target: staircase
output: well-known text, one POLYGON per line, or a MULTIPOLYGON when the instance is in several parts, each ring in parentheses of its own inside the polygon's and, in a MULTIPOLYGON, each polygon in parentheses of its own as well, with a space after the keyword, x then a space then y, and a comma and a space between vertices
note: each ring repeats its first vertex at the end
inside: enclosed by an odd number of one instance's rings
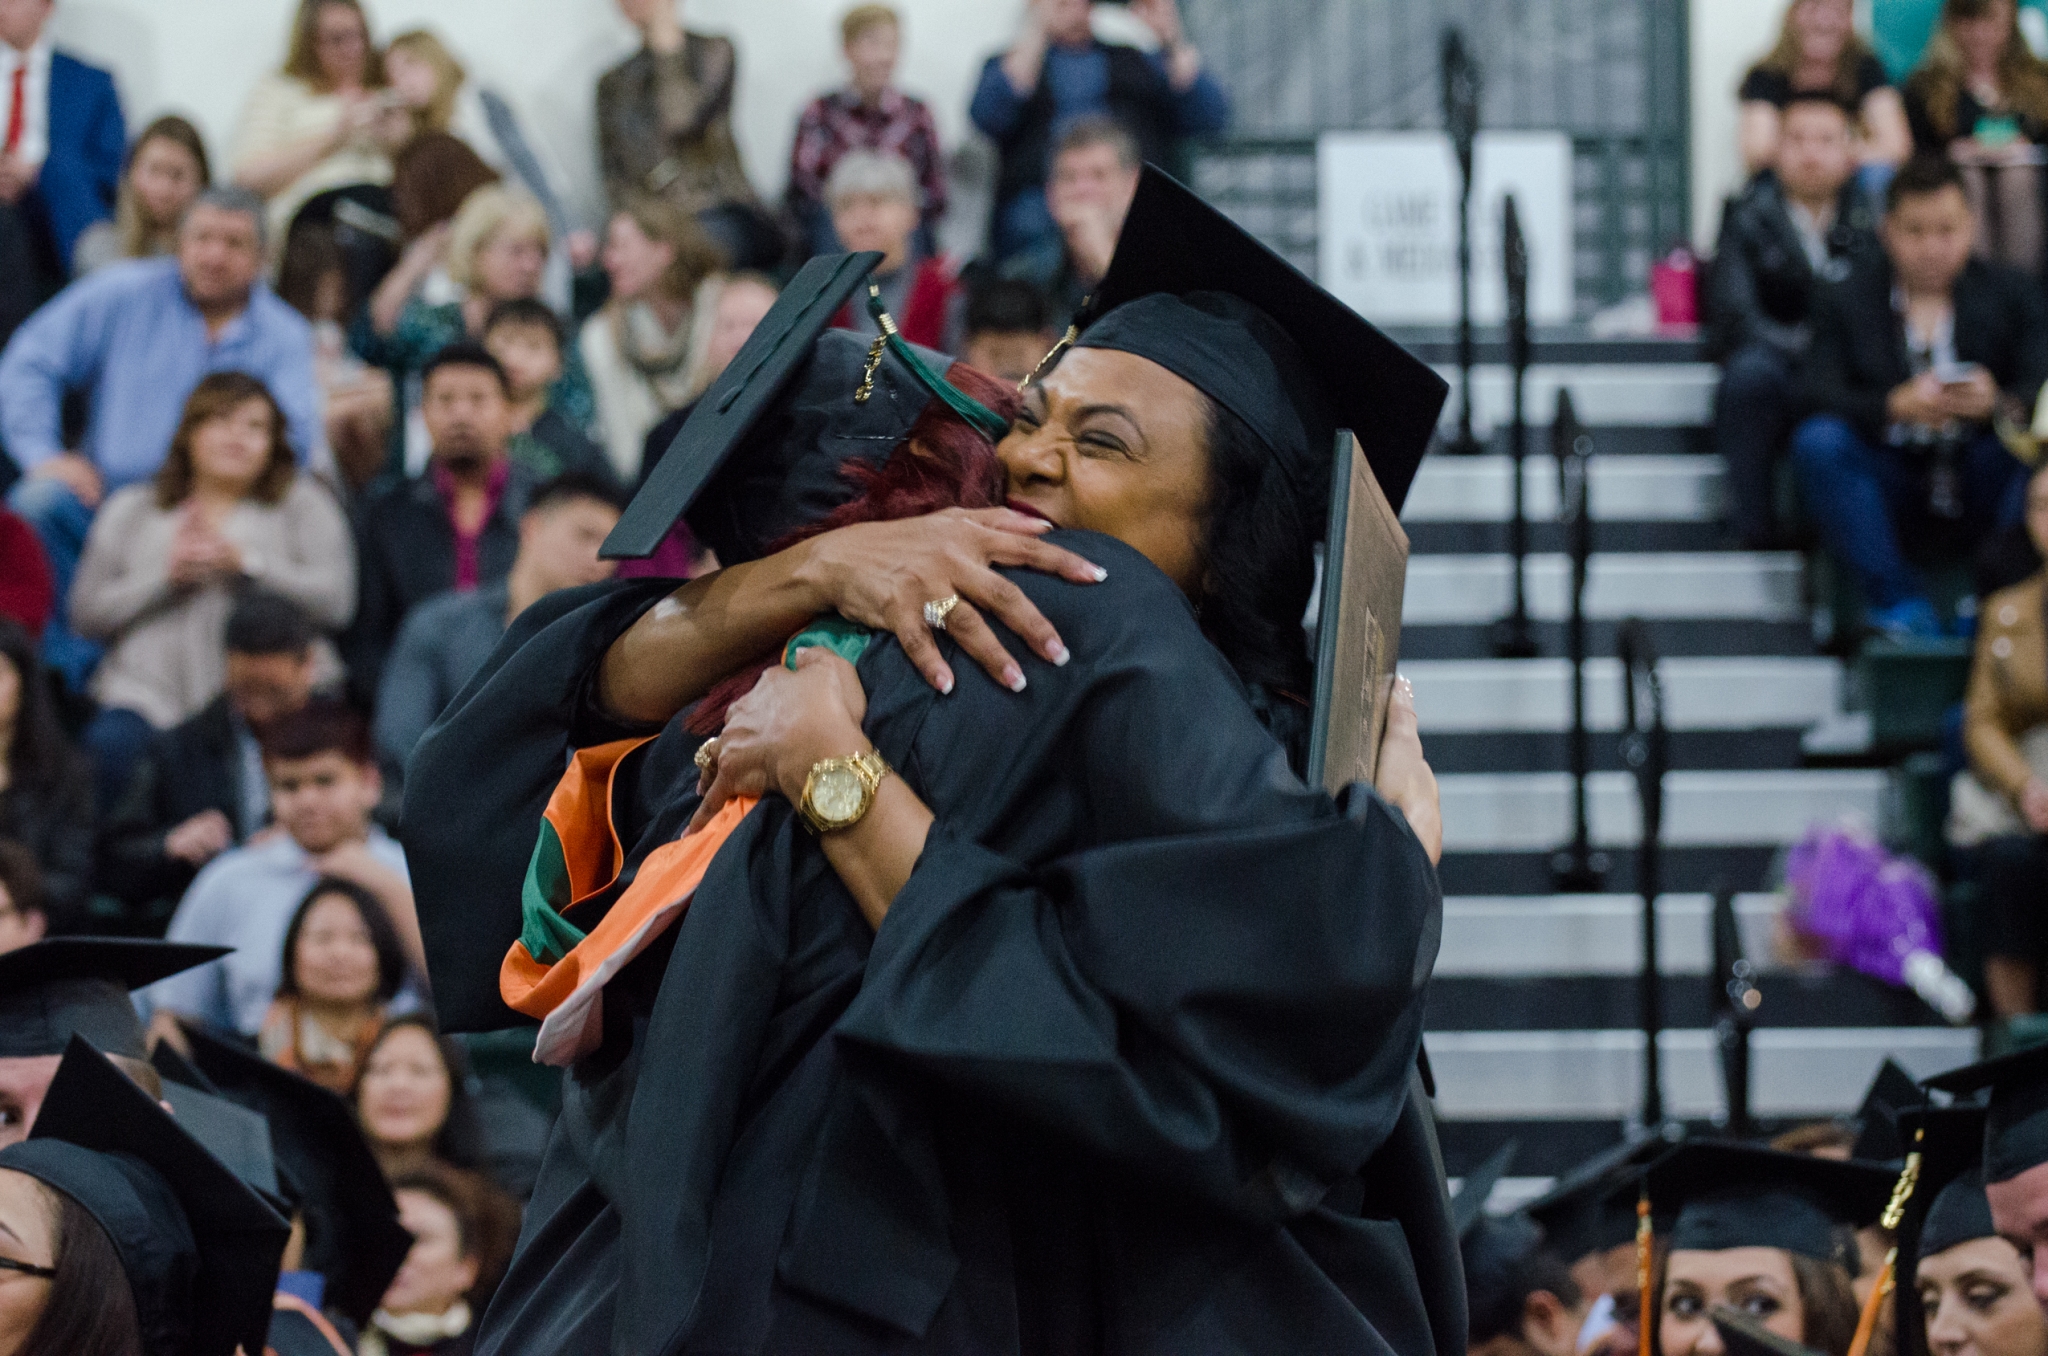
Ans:
MULTIPOLYGON (((1496 1204, 1526 1197, 1572 1163, 1616 1141, 1641 1105, 1642 1042, 1636 1012, 1641 920, 1633 870, 1640 823, 1634 780, 1619 761, 1622 668, 1612 657, 1617 623, 1643 617, 1661 659, 1673 766, 1665 786, 1663 893, 1658 906, 1663 993, 1662 1086, 1667 1114, 1703 1124, 1725 1115, 1708 980, 1711 894, 1732 891, 1746 955, 1762 969, 1751 1060, 1752 1115, 1781 1124, 1851 1112, 1886 1054, 1921 1077, 1976 1057, 1977 1033, 1948 1027, 1914 997, 1848 971, 1773 963, 1773 859, 1813 824, 1851 818, 1884 827, 1894 794, 1885 768, 1806 767, 1801 739, 1816 726, 1841 724, 1847 683, 1841 662, 1816 655, 1804 563, 1797 554, 1725 550, 1719 529, 1720 466, 1705 448, 1715 372, 1681 342, 1539 341, 1527 391, 1532 429, 1523 485, 1532 525, 1527 587, 1542 657, 1515 661, 1490 658, 1487 627, 1510 606, 1512 561, 1505 553, 1513 474, 1506 455, 1430 456, 1403 509, 1413 551, 1405 602, 1401 670, 1413 681, 1425 748, 1440 778, 1445 832, 1443 945, 1429 999, 1426 1042, 1438 1089, 1447 1167, 1457 1177, 1511 1137, 1522 1147, 1496 1204), (1564 387, 1596 440, 1590 487, 1595 546, 1587 589, 1590 836, 1611 862, 1602 895, 1553 893, 1549 856, 1571 836, 1570 677, 1563 638, 1570 578, 1547 426, 1564 387)), ((1504 446, 1509 382, 1498 351, 1482 348, 1474 420, 1504 446)), ((1451 377, 1448 342, 1405 335, 1410 345, 1451 377)))

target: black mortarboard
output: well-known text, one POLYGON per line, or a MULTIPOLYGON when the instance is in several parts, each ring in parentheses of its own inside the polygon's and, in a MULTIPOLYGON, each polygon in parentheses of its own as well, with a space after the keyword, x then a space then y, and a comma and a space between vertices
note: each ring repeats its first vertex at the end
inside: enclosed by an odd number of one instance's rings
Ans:
POLYGON ((1518 1142, 1511 1140, 1503 1145, 1491 1156, 1463 1177, 1458 1192, 1452 1201, 1452 1215, 1455 1228, 1461 1239, 1470 1232, 1485 1215, 1485 1206, 1495 1187, 1505 1175, 1519 1148, 1518 1142))
POLYGON ((1969 1065, 1923 1081, 1923 1087, 1959 1095, 1987 1092, 1983 1165, 1986 1182, 2001 1182, 2048 1161, 2048 1045, 2028 1047, 2000 1057, 1969 1065))
POLYGON ((1679 1145, 1648 1169, 1648 1188, 1652 1206, 1661 1213, 1676 1212, 1667 1240, 1673 1250, 1715 1251, 1750 1246, 1770 1247, 1813 1258, 1839 1262, 1855 1270, 1853 1247, 1845 1248, 1844 1232, 1876 1221, 1888 1201, 1897 1173, 1884 1166, 1810 1156, 1721 1141, 1697 1141, 1679 1145))
POLYGON ((231 949, 135 939, 56 938, 32 944, 0 955, 0 1058, 61 1055, 76 1034, 104 1052, 139 1059, 147 1057, 142 1028, 129 996, 130 991, 231 953, 231 949))
POLYGON ((1904 1157, 1907 1149, 1898 1129, 1898 1117, 1904 1110, 1922 1105, 1926 1099, 1909 1073, 1889 1056, 1883 1062, 1868 1089, 1856 1116, 1857 1137, 1851 1151, 1851 1158, 1871 1162, 1895 1161, 1904 1157))
POLYGON ((1452 1205, 1466 1287, 1471 1340, 1475 1344, 1518 1325, 1525 1296, 1518 1285, 1524 1261, 1544 1242, 1540 1227, 1524 1213, 1490 1216, 1484 1208, 1496 1185, 1507 1171, 1519 1146, 1511 1140, 1479 1167, 1466 1176, 1452 1205))
POLYGON ((1921 1155, 1915 1188, 1903 1205, 1896 1235, 1897 1249, 1895 1303, 1899 1309, 1896 1325, 1902 1356, 1925 1356, 1925 1324, 1918 1293, 1917 1270, 1920 1259, 1970 1240, 1994 1235, 1982 1174, 1985 1110, 1979 1105, 1963 1105, 1943 1108, 1919 1107, 1901 1112, 1899 1126, 1905 1146, 1921 1155))
POLYGON ((1201 198, 1154 166, 1146 165, 1110 266, 1076 324, 1075 346, 1118 350, 1147 358, 1183 378, 1244 421, 1274 452, 1308 522, 1320 531, 1331 483, 1330 460, 1339 428, 1354 431, 1389 502, 1397 513, 1436 427, 1449 387, 1435 372, 1201 198))
POLYGON ((1720 1336, 1727 1356, 1826 1356, 1822 1352, 1772 1331, 1750 1314, 1725 1305, 1717 1305, 1711 1312, 1711 1318, 1720 1336))
POLYGON ((29 1139, 0 1152, 0 1166, 22 1172, 77 1201, 105 1231, 121 1260, 135 1303, 145 1356, 229 1356, 238 1347, 262 1351, 280 1259, 290 1230, 283 1219, 112 1063, 80 1037, 69 1043, 29 1139))
POLYGON ((1670 1142, 1651 1136, 1625 1142, 1588 1160, 1556 1180, 1549 1192, 1526 1207, 1526 1212, 1543 1227, 1548 1245, 1568 1263, 1630 1242, 1636 1237, 1638 1185, 1645 1165, 1671 1148, 1670 1142))
POLYGON ((269 1063, 251 1051, 187 1026, 195 1066, 224 1096, 263 1116, 269 1122, 276 1159, 300 1192, 307 1230, 305 1268, 327 1277, 326 1303, 360 1325, 370 1317, 413 1242, 398 1220, 396 1204, 348 1103, 334 1092, 269 1063))

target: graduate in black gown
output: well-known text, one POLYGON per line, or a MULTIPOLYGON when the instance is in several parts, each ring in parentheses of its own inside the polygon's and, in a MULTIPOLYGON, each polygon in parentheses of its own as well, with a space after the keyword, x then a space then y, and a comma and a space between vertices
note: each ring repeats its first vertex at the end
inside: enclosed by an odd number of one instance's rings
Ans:
MULTIPOLYGON (((1339 421, 1358 430, 1389 497, 1398 505, 1442 403, 1440 381, 1156 171, 1147 175, 1092 323, 1032 392, 999 450, 1012 498, 1062 531, 998 510, 847 529, 681 588, 628 584, 552 598, 531 609, 421 747, 408 778, 405 832, 443 1021, 460 1030, 507 1024, 500 959, 550 926, 521 911, 523 873, 568 754, 649 736, 609 770, 610 882, 562 916, 592 937, 647 863, 735 796, 761 795, 707 866, 686 912, 604 988, 600 1040, 575 1063, 517 1259, 483 1323, 478 1352, 1463 1352, 1463 1288, 1416 1059, 1439 919, 1435 794, 1406 697, 1397 698, 1378 783, 1333 798, 1300 780, 1310 670, 1302 628, 1339 421), (825 612, 872 630, 851 662, 821 647, 770 671, 731 709, 706 776, 681 709, 825 612), (875 754, 889 769, 849 806, 817 796, 825 763, 875 754)), ((820 379, 855 384, 788 314, 772 317, 703 405, 732 408, 785 340, 810 364, 724 474, 744 478, 796 442, 800 455, 845 433, 791 434, 820 379)), ((717 536, 752 507, 714 479, 692 520, 728 562, 749 560, 743 532, 717 536)), ((856 422, 901 400, 890 447, 926 404, 889 355, 856 422)))

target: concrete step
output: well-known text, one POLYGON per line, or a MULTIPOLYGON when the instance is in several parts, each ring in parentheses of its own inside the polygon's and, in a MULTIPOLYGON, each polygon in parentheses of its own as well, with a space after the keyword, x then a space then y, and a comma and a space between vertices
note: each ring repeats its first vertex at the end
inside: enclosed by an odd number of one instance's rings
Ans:
MULTIPOLYGON (((1578 419, 1588 426, 1704 427, 1710 424, 1719 368, 1706 362, 1631 363, 1563 362, 1534 364, 1527 373, 1524 391, 1525 418, 1531 425, 1546 426, 1554 419, 1557 391, 1570 389, 1578 419)), ((1472 397, 1474 427, 1482 432, 1506 425, 1512 415, 1512 375, 1507 366, 1490 364, 1475 366, 1472 397)), ((1438 362, 1436 369, 1453 387, 1444 411, 1443 430, 1456 430, 1460 398, 1456 365, 1438 362)))
MULTIPOLYGON (((1880 822, 1889 780, 1883 771, 1849 769, 1782 771, 1679 771, 1666 777, 1662 841, 1671 847, 1777 846, 1797 841, 1813 824, 1851 820, 1875 827, 1880 822)), ((1446 852, 1541 852, 1562 845, 1572 830, 1572 785, 1564 773, 1459 773, 1439 777, 1446 852)), ((1634 846, 1641 837, 1640 808, 1632 775, 1606 771, 1588 777, 1588 812, 1592 842, 1605 847, 1634 846)))
MULTIPOLYGON (((1472 731, 1426 734, 1425 752, 1436 773, 1556 772, 1571 766, 1571 736, 1561 731, 1472 731)), ((1674 770, 1796 770, 1808 765, 1804 732, 1795 727, 1754 730, 1678 730, 1668 736, 1669 767, 1674 770)), ((1595 731, 1587 739, 1588 767, 1594 771, 1628 771, 1618 733, 1595 731)))
MULTIPOLYGON (((1672 553, 1597 554, 1589 563, 1584 613, 1590 618, 1734 619, 1797 624, 1806 620, 1801 558, 1791 553, 1672 553)), ((1513 561, 1509 556, 1419 556, 1410 562, 1404 598, 1403 631, 1415 626, 1489 624, 1504 614, 1512 604, 1513 561)), ((1565 555, 1530 555, 1524 564, 1530 615, 1543 620, 1560 620, 1568 616, 1571 566, 1565 555)))
MULTIPOLYGON (((1841 710, 1845 675, 1840 662, 1824 658, 1760 657, 1677 657, 1659 663, 1668 726, 1673 730, 1750 730, 1811 727, 1841 710)), ((1562 658, 1525 660, 1410 661, 1400 671, 1412 681, 1423 735, 1501 731, 1560 731, 1570 729, 1571 666, 1562 658)), ((1584 670, 1588 730, 1613 731, 1623 727, 1623 671, 1618 659, 1590 659, 1584 670)))
MULTIPOLYGON (((1660 656, 1762 656, 1811 657, 1816 649, 1811 620, 1803 613, 1774 620, 1740 617, 1645 618, 1653 646, 1660 656)), ((1492 658, 1492 626, 1499 613, 1485 620, 1448 624, 1414 622, 1404 625, 1400 650, 1404 661, 1492 658)), ((1586 652, 1590 657, 1615 654, 1619 619, 1592 617, 1586 621, 1586 652)), ((1531 627, 1539 655, 1559 658, 1569 652, 1566 622, 1537 620, 1531 627)))
MULTIPOLYGON (((1591 462, 1591 506, 1595 520, 1667 523, 1711 522, 1721 514, 1723 477, 1719 459, 1694 455, 1598 455, 1591 462)), ((1471 456, 1434 455, 1423 461, 1402 510, 1403 523, 1506 522, 1512 515, 1512 462, 1503 454, 1471 456)), ((1547 432, 1539 443, 1532 437, 1531 453, 1541 448, 1543 455, 1526 455, 1523 467, 1524 517, 1531 523, 1555 522, 1561 506, 1557 463, 1549 453, 1547 432)))
MULTIPOLYGON (((1641 899, 1631 894, 1526 896, 1450 896, 1444 900, 1442 941, 1434 974, 1436 979, 1565 976, 1633 976, 1638 972, 1641 946, 1641 899)), ((1711 959, 1711 896, 1704 893, 1669 893, 1658 898, 1660 974, 1704 975, 1711 959)), ((1770 968, 1773 928, 1786 903, 1777 893, 1746 893, 1735 896, 1734 905, 1746 955, 1770 968)))

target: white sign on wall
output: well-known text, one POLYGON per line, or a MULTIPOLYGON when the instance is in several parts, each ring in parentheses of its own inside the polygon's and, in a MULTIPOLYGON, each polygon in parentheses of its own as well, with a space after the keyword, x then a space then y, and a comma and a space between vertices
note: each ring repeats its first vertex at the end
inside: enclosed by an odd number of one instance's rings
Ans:
MULTIPOLYGON (((1325 133, 1318 145, 1319 282, 1375 324, 1447 324, 1457 320, 1457 240, 1458 170, 1449 138, 1441 132, 1373 133, 1325 133)), ((1536 324, 1559 324, 1573 319, 1573 233, 1571 144, 1562 132, 1481 132, 1476 144, 1472 214, 1474 319, 1479 324, 1498 325, 1505 311, 1501 256, 1502 202, 1512 191, 1530 260, 1529 314, 1536 324)))

